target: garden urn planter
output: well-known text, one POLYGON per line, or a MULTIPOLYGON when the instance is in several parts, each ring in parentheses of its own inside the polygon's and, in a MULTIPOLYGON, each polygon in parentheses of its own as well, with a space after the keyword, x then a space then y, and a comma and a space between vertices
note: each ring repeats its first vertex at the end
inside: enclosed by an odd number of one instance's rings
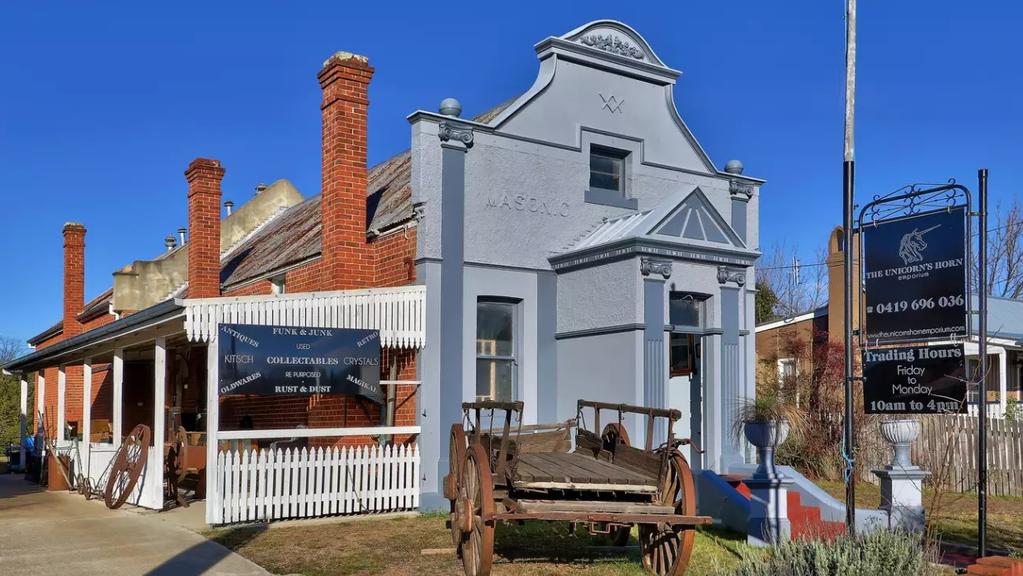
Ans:
POLYGON ((778 476, 775 466, 774 457, 776 448, 785 441, 789 432, 789 424, 785 421, 768 421, 764 422, 746 421, 743 428, 745 438, 758 450, 759 464, 753 475, 755 477, 762 477, 773 478, 778 476))
POLYGON ((920 434, 920 424, 917 420, 909 419, 899 419, 880 423, 880 431, 882 436, 894 449, 894 459, 888 468, 910 468, 914 467, 911 461, 911 446, 920 434))

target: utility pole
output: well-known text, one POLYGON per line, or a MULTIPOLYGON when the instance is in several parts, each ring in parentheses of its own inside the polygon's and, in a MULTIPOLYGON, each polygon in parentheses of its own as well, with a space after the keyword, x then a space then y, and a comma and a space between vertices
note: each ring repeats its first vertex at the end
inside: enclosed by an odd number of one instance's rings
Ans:
POLYGON ((854 379, 853 342, 853 296, 854 278, 853 237, 854 183, 854 130, 856 39, 856 0, 846 0, 846 61, 843 172, 844 252, 844 383, 845 405, 843 454, 846 464, 845 476, 846 488, 846 518, 847 534, 855 536, 855 486, 854 465, 855 453, 853 383, 854 379))

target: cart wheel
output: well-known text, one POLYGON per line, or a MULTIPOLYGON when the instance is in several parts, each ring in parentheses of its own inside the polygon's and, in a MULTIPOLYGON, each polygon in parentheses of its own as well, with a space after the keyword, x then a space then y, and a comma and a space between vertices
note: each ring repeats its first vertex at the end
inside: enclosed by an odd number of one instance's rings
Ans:
POLYGON ((467 442, 462 424, 452 424, 449 443, 449 474, 445 477, 443 485, 444 495, 450 502, 450 512, 449 519, 453 546, 458 547, 463 536, 457 512, 457 503, 459 492, 459 481, 461 474, 461 465, 465 457, 467 442))
MULTIPOLYGON (((618 423, 609 423, 604 427, 601 437, 601 444, 602 450, 606 450, 612 454, 612 462, 615 450, 618 445, 630 445, 630 441, 627 430, 624 426, 618 423)), ((621 526, 610 531, 608 536, 612 546, 624 546, 628 543, 631 532, 631 526, 621 526)))
POLYGON ((618 423, 610 423, 605 426, 601 436, 602 449, 607 450, 613 454, 617 446, 621 444, 627 445, 631 444, 627 430, 624 426, 618 423))
POLYGON ((136 426, 124 440, 117 453, 109 474, 104 493, 104 498, 108 508, 117 509, 128 499, 147 463, 148 453, 151 434, 149 427, 141 424, 136 426))
MULTIPOLYGON (((691 526, 658 529, 657 525, 641 524, 639 537, 643 566, 648 572, 661 576, 680 576, 685 573, 694 546, 695 528, 691 526)), ((662 480, 661 493, 661 502, 674 508, 676 514, 685 515, 696 515, 695 487, 691 471, 686 459, 676 450, 669 458, 666 477, 662 480)))
POLYGON ((465 533, 458 545, 458 553, 462 560, 464 571, 467 576, 489 576, 492 568, 495 530, 494 523, 489 518, 494 512, 493 487, 488 455, 479 443, 475 443, 469 447, 461 469, 461 480, 459 488, 458 511, 460 527, 465 533))

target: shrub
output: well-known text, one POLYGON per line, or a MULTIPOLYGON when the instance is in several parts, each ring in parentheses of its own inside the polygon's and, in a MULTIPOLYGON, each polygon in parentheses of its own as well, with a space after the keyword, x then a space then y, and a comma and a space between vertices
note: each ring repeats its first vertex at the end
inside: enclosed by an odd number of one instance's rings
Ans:
POLYGON ((877 530, 871 533, 852 538, 843 536, 832 541, 812 540, 791 540, 767 550, 767 553, 742 551, 743 560, 733 576, 847 576, 892 575, 920 576, 930 573, 930 565, 925 560, 922 537, 904 532, 892 532, 885 530, 877 530))

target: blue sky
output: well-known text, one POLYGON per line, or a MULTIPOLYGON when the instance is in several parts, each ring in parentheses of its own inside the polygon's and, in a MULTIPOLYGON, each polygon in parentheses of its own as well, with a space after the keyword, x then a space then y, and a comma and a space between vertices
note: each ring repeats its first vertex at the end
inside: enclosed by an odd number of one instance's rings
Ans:
MULTIPOLYGON (((217 157, 225 164, 224 199, 246 200, 256 183, 289 177, 306 196, 319 192, 320 168, 319 63, 336 50, 367 54, 377 70, 371 89, 369 152, 371 165, 409 146, 408 112, 421 108, 433 110, 442 98, 454 95, 472 115, 527 89, 537 72, 533 43, 598 18, 617 18, 635 27, 669 65, 684 72, 674 92, 679 111, 716 164, 741 158, 748 174, 763 177, 761 227, 764 249, 778 242, 798 246, 806 263, 841 216, 841 155, 843 52, 843 1, 588 2, 428 3, 250 2, 240 3, 4 3, 0 8, 0 177, 5 218, 0 233, 5 280, 0 286, 0 336, 30 337, 59 319, 61 306, 61 225, 71 219, 87 225, 87 300, 110 286, 112 270, 162 251, 162 238, 186 222, 184 167, 195 156, 217 157)), ((1023 177, 1018 31, 1023 23, 1023 6, 1014 2, 949 2, 907 0, 861 2, 857 124, 858 200, 916 181, 940 182, 955 176, 972 187, 978 166, 991 168, 992 203, 1020 194, 1013 184, 1023 177)))

